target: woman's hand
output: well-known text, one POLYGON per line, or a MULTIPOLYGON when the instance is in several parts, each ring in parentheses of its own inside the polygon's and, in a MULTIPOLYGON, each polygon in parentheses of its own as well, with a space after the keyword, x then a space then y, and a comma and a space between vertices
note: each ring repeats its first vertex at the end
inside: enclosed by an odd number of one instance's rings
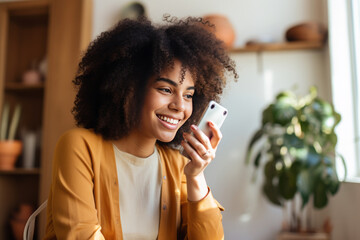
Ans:
POLYGON ((212 132, 211 140, 199 129, 194 125, 191 126, 191 128, 193 135, 188 133, 184 133, 184 140, 181 144, 191 160, 185 167, 184 172, 187 178, 188 190, 188 199, 192 201, 196 201, 201 199, 205 197, 208 191, 207 186, 204 175, 204 170, 207 166, 215 157, 215 153, 218 145, 222 137, 222 135, 218 127, 213 124, 212 122, 208 122, 208 126, 209 126, 212 132))

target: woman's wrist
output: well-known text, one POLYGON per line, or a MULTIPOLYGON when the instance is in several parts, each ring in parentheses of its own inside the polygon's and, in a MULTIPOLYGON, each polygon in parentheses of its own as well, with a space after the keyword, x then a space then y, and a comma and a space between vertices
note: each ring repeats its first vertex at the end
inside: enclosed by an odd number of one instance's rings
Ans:
POLYGON ((196 176, 186 176, 187 182, 187 196, 189 201, 198 201, 204 198, 208 193, 208 189, 204 174, 203 172, 196 176))

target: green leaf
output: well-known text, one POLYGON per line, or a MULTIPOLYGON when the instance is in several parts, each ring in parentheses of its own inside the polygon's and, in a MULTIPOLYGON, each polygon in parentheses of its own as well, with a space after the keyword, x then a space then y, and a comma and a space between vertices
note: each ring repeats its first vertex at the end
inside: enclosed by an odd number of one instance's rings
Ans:
POLYGON ((327 180, 326 187, 327 185, 327 190, 333 195, 334 195, 338 192, 340 185, 340 183, 337 175, 336 172, 335 168, 331 167, 328 167, 326 170, 327 175, 326 176, 327 180))
POLYGON ((337 137, 335 133, 333 132, 330 133, 330 134, 326 136, 326 142, 330 143, 332 148, 334 149, 337 143, 337 137))
POLYGON ((322 122, 322 131, 326 134, 330 134, 332 133, 335 126, 336 121, 334 116, 332 115, 328 116, 326 116, 323 118, 321 124, 322 122))
POLYGON ((328 199, 326 190, 326 186, 319 178, 318 180, 315 184, 314 193, 314 207, 320 209, 326 206, 328 202, 328 199))
POLYGON ((316 98, 318 94, 317 93, 317 88, 315 86, 311 86, 313 87, 310 87, 309 91, 310 93, 311 99, 315 99, 316 98))
POLYGON ((296 95, 293 92, 289 91, 282 91, 284 92, 280 92, 276 97, 277 102, 278 101, 282 100, 286 101, 290 104, 293 104, 296 99, 296 95))
POLYGON ((5 103, 3 107, 2 115, 1 119, 0 136, 0 140, 6 140, 8 124, 9 122, 9 114, 10 108, 8 103, 5 103))
POLYGON ((274 204, 280 206, 282 206, 282 201, 281 203, 280 197, 278 192, 278 188, 273 185, 270 181, 267 181, 263 187, 263 191, 268 200, 274 204))
POLYGON ((245 163, 248 164, 249 164, 251 156, 251 152, 254 145, 263 135, 264 133, 263 129, 258 130, 256 133, 255 133, 250 141, 250 142, 247 149, 245 163))
POLYGON ((347 175, 347 168, 346 163, 344 158, 341 154, 336 152, 336 157, 339 157, 342 162, 344 169, 344 177, 343 181, 346 179, 347 175))
POLYGON ((268 123, 273 123, 273 114, 272 112, 273 104, 271 104, 263 111, 262 116, 262 126, 266 125, 268 123))
POLYGON ((320 112, 322 116, 333 116, 333 109, 330 103, 327 102, 323 100, 319 99, 318 100, 318 101, 321 106, 320 112))
POLYGON ((302 208, 308 203, 310 195, 312 194, 314 186, 313 183, 313 179, 309 170, 308 169, 304 169, 304 170, 300 172, 297 178, 297 186, 299 191, 302 198, 302 208))
POLYGON ((291 123, 292 118, 296 116, 297 114, 297 112, 295 108, 287 103, 288 102, 279 101, 273 105, 272 111, 273 113, 273 122, 281 125, 284 126, 289 125, 287 124, 291 123))
POLYGON ((335 127, 341 120, 341 115, 338 113, 334 111, 334 115, 336 122, 335 127))
POLYGON ((287 169, 288 170, 284 170, 280 173, 279 180, 279 191, 281 196, 285 199, 289 200, 293 198, 297 190, 296 181, 296 174, 291 171, 287 169))
POLYGON ((297 148, 302 148, 304 147, 304 143, 302 139, 298 138, 295 134, 285 134, 284 137, 284 145, 288 147, 288 148, 292 147, 297 148))
POLYGON ((298 175, 301 171, 303 167, 303 164, 301 160, 297 160, 297 159, 291 164, 290 171, 291 171, 296 175, 298 175))
POLYGON ((289 151, 292 157, 298 161, 302 161, 300 162, 305 163, 307 158, 308 153, 308 149, 304 147, 305 148, 298 148, 290 147, 290 150, 289 151))
POLYGON ((312 167, 320 163, 321 159, 321 156, 318 154, 313 146, 310 146, 309 149, 307 156, 306 163, 309 167, 312 167))
POLYGON ((22 108, 20 104, 17 104, 15 108, 11 122, 9 129, 8 141, 9 140, 14 140, 15 136, 18 126, 20 119, 21 114, 21 110, 22 108))
POLYGON ((259 167, 262 154, 262 153, 261 149, 257 154, 254 161, 254 165, 255 167, 259 167))
POLYGON ((267 162, 264 168, 264 172, 267 179, 273 179, 276 175, 277 177, 277 171, 275 165, 276 165, 275 161, 272 160, 267 162))

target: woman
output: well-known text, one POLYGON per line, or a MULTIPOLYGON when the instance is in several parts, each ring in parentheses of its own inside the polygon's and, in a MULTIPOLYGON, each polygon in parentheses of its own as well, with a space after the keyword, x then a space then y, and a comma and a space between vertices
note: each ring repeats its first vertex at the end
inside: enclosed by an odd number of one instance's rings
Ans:
POLYGON ((221 138, 221 132, 213 123, 209 122, 213 135, 210 140, 195 125, 209 100, 218 100, 225 83, 225 72, 229 71, 237 77, 233 62, 228 57, 223 48, 223 43, 198 25, 204 24, 201 19, 189 18, 182 20, 166 17, 167 25, 155 26, 146 19, 120 21, 113 29, 101 34, 89 47, 79 66, 79 70, 74 82, 78 89, 73 112, 79 128, 68 131, 60 138, 55 151, 52 182, 47 211, 46 239, 223 239, 223 231, 220 212, 222 208, 213 197, 205 181, 204 170, 215 156, 215 152, 221 138), (177 150, 179 146, 183 146, 190 159, 183 157, 177 150))

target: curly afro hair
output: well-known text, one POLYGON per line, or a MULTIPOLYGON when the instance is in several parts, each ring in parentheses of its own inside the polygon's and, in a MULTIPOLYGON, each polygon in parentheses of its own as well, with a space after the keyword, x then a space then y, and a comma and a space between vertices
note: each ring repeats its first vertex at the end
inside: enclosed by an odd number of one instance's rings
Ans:
POLYGON ((203 110, 210 100, 218 101, 225 85, 225 72, 231 73, 236 78, 235 64, 228 56, 225 50, 224 43, 202 27, 203 24, 212 25, 199 18, 189 17, 185 19, 179 19, 164 15, 165 24, 156 26, 144 17, 134 20, 125 19, 121 21, 114 27, 108 31, 104 32, 95 40, 91 44, 80 62, 78 72, 73 82, 78 91, 72 111, 74 115, 77 125, 89 129, 93 129, 95 133, 101 134, 104 139, 117 140, 129 134, 131 130, 138 126, 147 84, 150 78, 154 76, 160 76, 161 72, 174 66, 174 59, 180 60, 182 66, 182 78, 186 70, 190 72, 195 82, 195 93, 193 97, 193 113, 186 123, 179 129, 174 139, 168 143, 161 143, 175 148, 181 143, 183 131, 188 131, 191 124, 197 123, 203 110))

